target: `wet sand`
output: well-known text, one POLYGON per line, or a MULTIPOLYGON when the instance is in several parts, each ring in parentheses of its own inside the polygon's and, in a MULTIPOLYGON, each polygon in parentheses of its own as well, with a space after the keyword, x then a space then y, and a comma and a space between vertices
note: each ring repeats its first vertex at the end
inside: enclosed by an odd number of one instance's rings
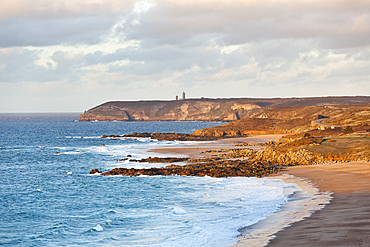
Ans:
POLYGON ((277 233, 275 239, 271 240, 267 246, 282 246, 286 247, 293 246, 370 246, 370 162, 353 162, 349 163, 295 167, 291 167, 288 171, 284 172, 302 178, 308 178, 312 183, 316 185, 323 191, 332 191, 333 200, 322 210, 317 211, 308 218, 294 224, 277 233))

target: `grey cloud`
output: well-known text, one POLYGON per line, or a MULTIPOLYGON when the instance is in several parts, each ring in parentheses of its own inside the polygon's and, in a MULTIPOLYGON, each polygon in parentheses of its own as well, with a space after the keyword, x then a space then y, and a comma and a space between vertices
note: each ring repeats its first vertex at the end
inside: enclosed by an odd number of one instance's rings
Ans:
POLYGON ((158 71, 168 68, 177 70, 188 69, 196 64, 201 67, 206 66, 213 66, 219 62, 216 60, 220 58, 219 50, 215 49, 208 49, 204 47, 194 47, 190 49, 186 49, 176 46, 165 45, 161 46, 156 46, 151 48, 131 49, 131 48, 119 50, 113 53, 105 54, 98 52, 87 54, 85 58, 86 60, 86 65, 98 64, 99 63, 103 64, 113 62, 129 59, 132 64, 140 64, 138 62, 142 62, 146 63, 141 67, 149 66, 152 64, 156 64, 158 71))
POLYGON ((127 37, 159 44, 171 44, 184 45, 204 43, 212 37, 220 38, 221 44, 225 45, 249 43, 272 39, 307 39, 318 43, 324 48, 339 48, 363 46, 370 45, 370 30, 365 26, 370 24, 370 11, 369 4, 363 4, 361 9, 356 5, 348 9, 343 9, 328 5, 320 9, 319 5, 291 4, 265 2, 261 1, 259 5, 254 6, 242 5, 225 5, 221 7, 206 6, 199 4, 185 6, 159 2, 157 6, 142 15, 140 21, 140 25, 127 29, 127 37))
POLYGON ((49 19, 74 17, 87 14, 98 15, 109 15, 128 10, 133 7, 133 4, 138 0, 127 0, 123 1, 119 0, 102 0, 86 1, 64 0, 55 0, 51 1, 47 0, 35 0, 31 1, 27 0, 14 0, 10 1, 6 0, 0 0, 0 18, 16 19, 20 18, 42 19, 46 21, 49 19))
MULTIPOLYGON (((314 47, 309 47, 309 41, 303 40, 298 41, 290 40, 271 40, 259 43, 251 43, 246 47, 238 49, 230 53, 220 53, 219 50, 212 47, 185 47, 169 45, 155 46, 150 48, 132 49, 123 49, 111 54, 105 54, 101 52, 96 52, 85 56, 85 65, 102 64, 125 60, 130 61, 129 65, 115 65, 108 67, 108 72, 113 73, 118 73, 133 81, 138 80, 145 80, 150 76, 152 80, 158 80, 161 78, 172 77, 175 72, 182 72, 181 78, 175 78, 180 83, 199 83, 203 81, 217 81, 222 80, 227 81, 248 80, 253 77, 257 77, 258 73, 268 73, 275 77, 279 73, 283 73, 292 70, 292 67, 296 61, 304 65, 306 69, 313 69, 326 66, 333 61, 327 57, 330 53, 321 50, 318 56, 304 55, 308 48, 314 49, 314 47), (244 71, 244 66, 254 66, 254 71, 244 71), (191 69, 196 66, 195 70, 191 69)), ((314 75, 309 70, 304 73, 300 74, 296 72, 298 78, 304 76, 314 75)))
POLYGON ((150 9, 139 14, 128 9, 134 5, 130 0, 124 7, 117 3, 123 10, 118 11, 113 8, 115 1, 107 3, 107 7, 101 3, 95 5, 86 5, 86 11, 82 11, 83 4, 78 6, 79 11, 75 12, 59 3, 48 11, 30 13, 30 17, 1 19, 0 24, 0 47, 21 46, 39 46, 61 44, 94 44, 101 42, 119 20, 126 19, 126 24, 116 30, 128 39, 140 40, 143 47, 173 45, 184 47, 203 46, 211 39, 217 39, 218 44, 223 45, 240 44, 280 39, 305 39, 320 45, 324 48, 335 49, 370 45, 370 12, 370 4, 365 1, 346 1, 323 3, 318 1, 306 2, 294 2, 263 1, 251 3, 247 1, 233 2, 217 1, 213 4, 199 1, 184 3, 158 0, 155 6, 150 9), (100 13, 96 10, 100 7, 102 9, 100 13), (34 16, 38 13, 42 16, 34 16))
POLYGON ((108 56, 127 58, 131 61, 130 65, 124 66, 116 66, 111 68, 110 71, 120 72, 124 74, 131 73, 139 75, 158 74, 167 71, 167 73, 172 73, 176 71, 182 71, 190 69, 194 66, 205 67, 212 67, 220 65, 219 57, 219 53, 214 50, 207 51, 203 47, 199 47, 191 49, 179 49, 178 47, 170 46, 162 46, 151 49, 147 49, 123 51, 108 56), (142 61, 145 63, 134 63, 142 61))
POLYGON ((83 64, 83 57, 78 57, 70 60, 65 52, 56 52, 51 58, 56 62, 56 66, 54 69, 51 63, 47 63, 46 67, 35 63, 35 61, 39 59, 40 51, 31 50, 20 48, 8 48, 9 52, 0 52, 0 82, 14 83, 25 82, 40 82, 61 81, 65 79, 72 81, 76 81, 85 73, 80 70, 83 64))
POLYGON ((296 77, 309 77, 313 75, 314 74, 310 71, 303 71, 299 73, 297 73, 296 77))
POLYGON ((106 55, 101 51, 97 51, 93 53, 89 53, 85 55, 85 62, 84 60, 85 66, 86 66, 98 64, 103 63, 107 63, 111 62, 124 60, 124 58, 115 58, 107 59, 107 55, 106 55))
POLYGON ((356 54, 351 54, 351 58, 352 56, 355 61, 369 61, 370 59, 370 51, 364 50, 360 51, 355 53, 356 54))
POLYGON ((6 19, 0 20, 0 47, 33 46, 43 46, 58 45, 62 44, 66 45, 87 44, 95 44, 101 41, 101 36, 108 33, 110 29, 115 22, 114 18, 99 16, 81 16, 74 18, 68 18, 47 20, 23 19, 6 19))
POLYGON ((53 70, 49 70, 53 75, 54 76, 59 79, 66 78, 70 81, 77 81, 80 77, 86 73, 80 69, 83 68, 84 60, 84 55, 82 54, 71 54, 64 52, 59 51, 54 53, 51 57, 52 60, 56 62, 56 66, 53 70))
POLYGON ((35 65, 34 62, 38 56, 38 52, 19 48, 4 53, 0 53, 0 82, 16 82, 29 81, 33 82, 40 81, 40 75, 45 74, 46 70, 43 66, 35 65))
POLYGON ((366 77, 369 81, 370 77, 369 64, 365 64, 367 65, 357 66, 351 66, 341 67, 333 69, 329 75, 328 74, 327 78, 351 78, 366 77))

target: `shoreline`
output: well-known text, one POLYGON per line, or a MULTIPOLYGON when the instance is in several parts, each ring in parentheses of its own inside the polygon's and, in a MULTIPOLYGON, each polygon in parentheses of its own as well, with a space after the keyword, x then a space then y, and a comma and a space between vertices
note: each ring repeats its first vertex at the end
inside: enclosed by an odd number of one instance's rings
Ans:
MULTIPOLYGON (((284 180, 285 182, 295 184, 296 191, 289 199, 288 203, 284 204, 279 211, 273 214, 253 225, 239 229, 240 235, 237 239, 233 247, 241 247, 266 246, 276 233, 284 229, 290 225, 312 215, 315 211, 320 210, 329 203, 331 198, 330 193, 322 192, 312 183, 308 180, 288 174, 284 171, 276 175, 267 176, 267 178, 284 180)), ((176 145, 165 147, 149 149, 149 153, 153 152, 158 154, 171 155, 178 157, 186 156, 191 158, 206 157, 214 153, 200 153, 209 150, 214 150, 238 148, 248 148, 257 151, 264 149, 264 146, 253 146, 235 147, 235 145, 247 142, 250 143, 260 143, 279 140, 284 135, 259 135, 240 138, 220 139, 220 140, 205 142, 199 142, 183 145, 176 145)))
POLYGON ((292 224, 311 216, 315 211, 324 209, 323 208, 332 200, 331 193, 326 192, 322 192, 316 187, 309 180, 300 178, 289 174, 283 174, 276 176, 269 176, 268 179, 280 179, 287 183, 291 183, 295 185, 294 188, 295 192, 288 198, 288 202, 281 207, 280 210, 267 217, 267 218, 256 223, 256 224, 239 229, 241 236, 239 237, 237 243, 232 247, 259 247, 267 245, 277 232, 281 231, 292 224))
MULTIPOLYGON (((291 182, 303 187, 301 192, 296 193, 279 211, 254 225, 239 229, 242 233, 234 247, 254 246, 370 246, 370 222, 369 212, 370 206, 366 199, 370 197, 370 162, 350 162, 348 163, 334 163, 330 164, 288 167, 286 170, 267 177, 273 179, 283 179, 287 182, 291 182), (253 232, 260 239, 251 239, 250 235, 246 237, 246 231, 253 232), (273 222, 279 226, 270 227, 268 222, 273 222)), ((201 156, 205 157, 208 155, 202 151, 235 148, 235 144, 247 142, 266 142, 279 139, 282 135, 261 135, 248 137, 225 139, 207 142, 197 142, 185 145, 151 149, 149 152, 159 153, 169 155, 183 155, 194 158, 201 156)), ((263 149, 263 146, 247 146, 244 148, 263 149)))

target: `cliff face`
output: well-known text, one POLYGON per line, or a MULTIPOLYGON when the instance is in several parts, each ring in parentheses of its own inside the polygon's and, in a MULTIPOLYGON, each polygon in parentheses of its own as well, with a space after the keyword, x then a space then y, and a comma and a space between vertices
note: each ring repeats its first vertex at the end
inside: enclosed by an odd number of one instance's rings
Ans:
MULTIPOLYGON (((80 115, 79 120, 85 121, 146 121, 232 121, 247 118, 278 118, 278 116, 272 116, 270 108, 283 107, 326 106, 349 104, 370 103, 370 97, 359 96, 357 97, 337 97, 295 98, 283 99, 279 98, 271 99, 252 99, 248 98, 236 99, 195 99, 171 101, 121 101, 109 102, 102 104, 87 111, 80 115)), ((283 114, 295 114, 288 110, 283 114)))
POLYGON ((254 109, 259 109, 262 107, 255 103, 248 103, 229 101, 223 101, 217 102, 217 100, 213 101, 205 100, 181 100, 177 101, 149 101, 127 102, 108 102, 89 110, 83 114, 81 114, 79 120, 82 121, 91 121, 95 120, 104 121, 111 121, 115 120, 120 121, 167 121, 171 120, 190 121, 196 120, 199 121, 230 121, 237 120, 245 116, 254 109))

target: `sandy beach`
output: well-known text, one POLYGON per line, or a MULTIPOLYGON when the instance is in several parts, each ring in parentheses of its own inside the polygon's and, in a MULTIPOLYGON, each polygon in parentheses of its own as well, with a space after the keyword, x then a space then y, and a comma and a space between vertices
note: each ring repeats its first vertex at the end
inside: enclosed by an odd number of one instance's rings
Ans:
MULTIPOLYGON (((276 237, 270 241, 269 246, 370 246, 370 162, 351 162, 347 163, 291 167, 285 171, 271 177, 286 175, 292 175, 313 185, 318 187, 318 191, 328 192, 332 192, 333 199, 321 210, 314 212, 311 216, 293 224, 274 234, 276 237)), ((211 142, 187 144, 188 145, 174 146, 150 150, 153 152, 171 155, 194 157, 207 156, 203 152, 207 150, 214 150, 235 148, 235 144, 247 142, 252 143, 266 142, 279 139, 282 135, 262 135, 242 138, 226 139, 211 142)), ((245 148, 260 149, 264 147, 256 146, 246 146, 245 148)), ((237 246, 248 246, 239 241, 237 246)))
POLYGON ((288 171, 284 172, 298 177, 310 179, 313 184, 318 186, 323 191, 332 191, 333 200, 322 210, 317 211, 310 217, 302 221, 295 223, 291 226, 276 234, 276 238, 271 241, 267 246, 370 246, 370 162, 351 162, 349 163, 295 167, 291 167, 288 171))

